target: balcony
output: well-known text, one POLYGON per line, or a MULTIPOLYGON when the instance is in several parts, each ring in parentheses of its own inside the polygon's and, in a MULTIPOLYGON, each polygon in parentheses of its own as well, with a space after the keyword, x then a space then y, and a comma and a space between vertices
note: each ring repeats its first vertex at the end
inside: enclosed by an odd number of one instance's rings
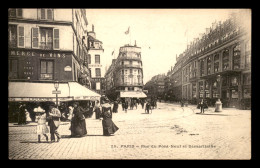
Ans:
POLYGON ((48 50, 52 50, 53 48, 53 43, 51 42, 40 42, 39 45, 40 50, 41 49, 48 50))
POLYGON ((131 60, 142 61, 140 57, 130 56, 126 56, 128 57, 119 57, 120 62, 122 60, 131 60))
POLYGON ((120 65, 116 67, 120 69, 125 68, 142 68, 142 66, 140 65, 127 64, 125 65, 120 65))

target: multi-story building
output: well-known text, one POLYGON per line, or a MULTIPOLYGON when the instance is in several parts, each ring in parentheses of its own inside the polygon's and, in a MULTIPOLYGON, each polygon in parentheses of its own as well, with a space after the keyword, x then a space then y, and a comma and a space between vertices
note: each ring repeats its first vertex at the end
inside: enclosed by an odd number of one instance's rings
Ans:
POLYGON ((108 69, 105 75, 106 81, 106 87, 107 91, 106 93, 110 98, 114 99, 117 97, 146 97, 146 96, 143 92, 143 72, 141 56, 141 48, 136 46, 135 44, 134 46, 128 45, 119 48, 119 54, 117 58, 112 60, 112 64, 108 69))
MULTIPOLYGON (((240 15, 240 17, 234 16, 228 19, 223 23, 213 23, 211 28, 207 28, 205 33, 200 39, 198 38, 189 45, 188 45, 186 50, 180 55, 174 68, 180 66, 181 68, 181 84, 182 88, 181 93, 181 98, 179 94, 179 99, 196 100, 203 98, 208 99, 209 104, 213 105, 216 101, 217 98, 220 98, 224 107, 250 108, 251 96, 251 36, 250 27, 248 30, 248 24, 241 24, 246 20, 250 20, 250 17, 244 18, 247 15, 240 15)), ((173 71, 172 73, 174 81, 178 81, 179 71, 173 71)), ((178 92, 176 89, 172 92, 178 92)))
POLYGON ((145 84, 144 89, 147 90, 148 90, 148 94, 146 94, 150 97, 155 97, 160 99, 164 98, 164 87, 165 83, 164 82, 165 74, 160 74, 158 75, 157 75, 151 78, 151 80, 150 80, 145 84))
POLYGON ((181 72, 182 66, 182 59, 180 59, 184 56, 181 54, 178 58, 176 55, 176 62, 175 64, 167 74, 165 78, 165 83, 164 98, 167 102, 167 100, 174 101, 180 101, 182 96, 182 70, 181 72))
MULTIPOLYGON (((75 100, 77 95, 72 95, 73 86, 78 86, 78 91, 84 93, 89 91, 86 87, 90 87, 90 82, 89 73, 86 60, 87 52, 87 33, 86 28, 88 24, 85 9, 56 9, 46 8, 32 9, 12 8, 8 10, 9 14, 8 21, 8 44, 9 56, 8 54, 9 70, 8 76, 9 82, 9 103, 21 101, 29 103, 47 101, 55 101, 55 94, 50 93, 55 89, 53 83, 58 80, 61 92, 59 95, 59 102, 62 101, 75 100)), ((75 94, 78 92, 75 89, 75 94)), ((91 95, 83 95, 87 96, 91 95)))
POLYGON ((102 42, 97 39, 96 38, 96 34, 94 30, 94 25, 92 25, 92 31, 89 31, 88 34, 88 47, 89 45, 87 58, 88 66, 90 71, 91 79, 91 88, 100 94, 105 94, 105 80, 104 76, 105 72, 104 66, 105 60, 103 53, 104 55, 104 50, 102 46, 102 42))

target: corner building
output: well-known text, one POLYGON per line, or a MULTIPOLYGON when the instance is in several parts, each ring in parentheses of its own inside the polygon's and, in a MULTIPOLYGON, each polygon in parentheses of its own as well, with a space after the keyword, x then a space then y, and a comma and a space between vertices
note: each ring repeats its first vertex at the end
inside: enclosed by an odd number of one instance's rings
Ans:
POLYGON ((143 92, 143 72, 141 56, 141 48, 136 46, 126 45, 125 46, 119 48, 119 54, 117 58, 112 60, 112 64, 108 69, 105 76, 106 80, 106 83, 107 95, 113 99, 117 97, 124 97, 124 96, 136 98, 134 97, 146 97, 146 96, 143 92))
MULTIPOLYGON (((55 102, 56 96, 51 92, 55 89, 53 85, 55 81, 59 81, 59 89, 61 92, 58 96, 58 102, 75 100, 81 98, 85 100, 83 97, 76 97, 77 90, 76 87, 82 92, 87 92, 90 85, 90 76, 86 57, 87 55, 87 33, 86 28, 88 24, 85 9, 63 9, 41 8, 28 9, 24 8, 9 8, 8 13, 8 61, 9 97, 8 97, 10 108, 16 107, 18 102, 23 102, 33 106, 38 102, 52 101, 55 102)), ((28 109, 33 115, 32 109, 28 109)), ((16 111, 11 109, 9 111, 16 111)))

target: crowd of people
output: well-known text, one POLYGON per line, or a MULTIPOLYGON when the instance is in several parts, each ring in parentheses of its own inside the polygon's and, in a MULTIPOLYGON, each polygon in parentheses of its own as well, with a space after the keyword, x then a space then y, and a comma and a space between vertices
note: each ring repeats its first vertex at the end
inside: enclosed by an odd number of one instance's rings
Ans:
MULTIPOLYGON (((47 142, 49 142, 49 138, 48 134, 50 134, 50 141, 51 143, 60 141, 61 137, 58 131, 61 121, 70 122, 70 126, 69 128, 71 132, 71 137, 83 137, 87 135, 86 118, 92 118, 94 111, 95 113, 95 119, 102 120, 103 134, 105 136, 111 136, 119 129, 112 120, 112 113, 118 113, 118 101, 112 102, 111 103, 107 97, 102 97, 101 102, 97 101, 93 102, 88 102, 85 104, 82 102, 62 103, 58 106, 53 102, 40 103, 35 107, 33 111, 35 114, 35 121, 37 124, 36 128, 36 132, 38 136, 38 142, 41 142, 41 136, 43 135, 46 139, 47 142), (113 108, 111 107, 113 103, 113 108), (86 105, 86 107, 82 106, 86 105)), ((18 124, 21 125, 27 124, 32 121, 26 107, 26 103, 20 103, 19 109, 18 124)))
MULTIPOLYGON (((106 96, 102 96, 100 101, 89 101, 85 102, 81 101, 75 102, 61 102, 59 107, 53 102, 37 103, 33 110, 34 116, 33 121, 37 123, 36 132, 38 136, 38 142, 41 142, 41 134, 45 137, 47 142, 49 142, 49 138, 48 134, 50 134, 50 142, 60 142, 61 137, 58 131, 61 122, 70 122, 69 130, 71 131, 71 137, 83 137, 87 135, 86 118, 94 118, 102 121, 103 133, 104 136, 111 136, 119 129, 112 120, 113 113, 118 113, 119 104, 122 104, 123 111, 127 112, 128 109, 132 110, 137 109, 140 104, 146 113, 157 107, 156 101, 155 99, 145 100, 146 99, 126 98, 117 99, 114 101, 110 101, 106 96), (93 116, 94 112, 96 114, 93 116)), ((19 125, 27 124, 31 122, 32 120, 28 111, 25 103, 20 103, 19 109, 18 122, 19 125)))

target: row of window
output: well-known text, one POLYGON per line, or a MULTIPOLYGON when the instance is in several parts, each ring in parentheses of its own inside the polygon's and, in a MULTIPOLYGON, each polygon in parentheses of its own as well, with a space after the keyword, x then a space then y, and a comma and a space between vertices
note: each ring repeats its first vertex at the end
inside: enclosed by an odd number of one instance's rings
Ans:
MULTIPOLYGON (((38 9, 38 19, 43 20, 53 20, 54 16, 53 18, 53 9, 47 8, 40 8, 42 9, 38 9)), ((11 18, 22 18, 23 16, 23 9, 21 8, 9 8, 8 11, 8 16, 11 18)))
MULTIPOLYGON (((100 64, 100 55, 95 55, 95 64, 100 64)), ((89 54, 88 53, 87 58, 88 64, 91 64, 91 55, 89 54)))
MULTIPOLYGON (((50 50, 55 49, 59 49, 60 46, 59 41, 59 29, 53 28, 51 28, 35 27, 31 29, 32 34, 31 39, 32 48, 42 49, 46 49, 50 50)), ((9 25, 8 30, 8 41, 9 47, 19 47, 24 48, 25 46, 25 31, 23 26, 11 25, 9 25)))
MULTIPOLYGON (((54 62, 49 60, 41 60, 40 63, 40 79, 43 80, 52 80, 54 76, 53 77, 54 73, 54 62)), ((18 60, 16 59, 10 59, 9 62, 9 79, 17 79, 18 77, 18 65, 19 67, 18 60)))
MULTIPOLYGON (((95 68, 95 77, 101 77, 101 69, 99 68, 95 68)), ((91 76, 91 69, 89 69, 90 73, 90 78, 91 76)))
MULTIPOLYGON (((41 60, 40 63, 40 79, 43 80, 53 80, 54 78, 54 61, 52 60, 41 60)), ((18 77, 18 65, 19 67, 18 60, 16 59, 10 59, 9 62, 9 79, 17 79, 18 77)), ((101 72, 100 68, 96 68, 95 70, 96 74, 96 77, 101 77, 101 72)), ((74 75, 76 80, 79 75, 77 73, 75 63, 74 65, 74 75)), ((91 70, 90 71, 91 73, 91 70)))
MULTIPOLYGON (((121 70, 121 75, 127 75, 127 72, 129 71, 125 70, 121 70)), ((136 71, 139 75, 141 72, 141 70, 139 68, 138 70, 134 70, 134 74, 136 74, 136 71)), ((131 69, 129 70, 130 74, 133 74, 133 70, 131 69)))
MULTIPOLYGON (((142 67, 142 62, 141 61, 137 61, 138 65, 141 65, 142 67)), ((133 65, 133 61, 129 61, 129 65, 133 65)), ((122 60, 121 65, 124 65, 126 63, 123 61, 122 60)), ((128 65, 127 63, 126 65, 128 65)))

